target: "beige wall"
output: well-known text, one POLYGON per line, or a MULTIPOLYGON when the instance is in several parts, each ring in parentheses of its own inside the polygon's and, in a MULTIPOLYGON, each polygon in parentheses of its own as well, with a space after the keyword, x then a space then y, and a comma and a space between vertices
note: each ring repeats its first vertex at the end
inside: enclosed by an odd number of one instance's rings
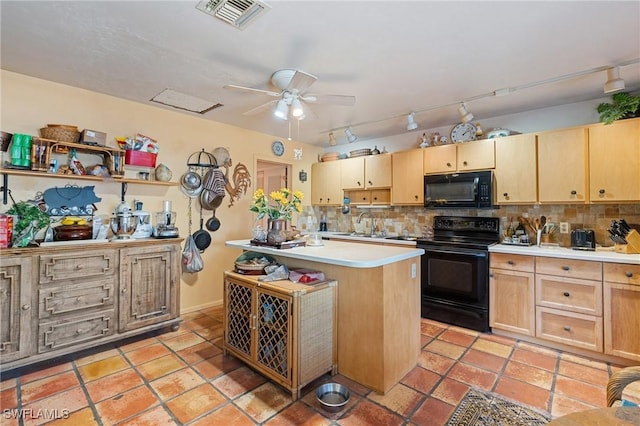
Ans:
MULTIPOLYGON (((230 208, 228 195, 216 215, 221 220, 221 228, 212 234, 212 244, 203 254, 205 269, 198 274, 182 274, 181 307, 183 311, 220 303, 222 298, 222 272, 232 266, 233 260, 241 253, 237 250, 224 247, 224 241, 249 237, 255 215, 248 211, 252 194, 256 187, 256 159, 284 162, 292 164, 293 188, 303 191, 306 196, 305 204, 310 204, 310 182, 301 183, 297 177, 300 170, 310 171, 312 163, 316 161, 320 149, 310 145, 284 139, 286 149, 283 157, 275 157, 271 152, 271 143, 276 137, 206 120, 192 115, 130 101, 1 70, 0 79, 1 100, 0 123, 2 131, 39 135, 39 129, 50 123, 70 124, 107 133, 107 145, 115 146, 115 136, 132 136, 138 133, 157 139, 160 149, 157 161, 166 165, 173 171, 173 180, 178 180, 187 169, 186 162, 190 155, 203 149, 209 152, 221 145, 229 150, 234 166, 239 163, 247 165, 252 177, 252 185, 248 192, 230 208), (303 148, 303 160, 294 160, 293 148, 303 148)), ((99 215, 110 215, 120 199, 120 185, 116 183, 9 176, 9 186, 16 201, 31 199, 39 191, 68 184, 83 186, 95 185, 95 193, 103 199, 97 206, 99 215)), ((181 237, 188 235, 188 199, 177 187, 171 187, 129 184, 126 199, 131 204, 135 198, 144 202, 144 210, 150 211, 155 221, 154 212, 162 210, 163 200, 171 200, 176 213, 181 237)), ((193 232, 198 228, 198 202, 193 202, 193 232)), ((10 205, 1 205, 0 212, 6 211, 10 205)), ((211 211, 205 211, 205 220, 210 217, 211 211)))

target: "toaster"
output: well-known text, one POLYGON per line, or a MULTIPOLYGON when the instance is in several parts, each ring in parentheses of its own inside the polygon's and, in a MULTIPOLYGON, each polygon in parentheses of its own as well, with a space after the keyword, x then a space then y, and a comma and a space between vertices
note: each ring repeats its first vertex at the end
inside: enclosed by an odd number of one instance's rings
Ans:
POLYGON ((571 232, 571 248, 575 250, 587 250, 594 251, 596 246, 595 239, 595 234, 593 230, 585 229, 576 229, 571 232))

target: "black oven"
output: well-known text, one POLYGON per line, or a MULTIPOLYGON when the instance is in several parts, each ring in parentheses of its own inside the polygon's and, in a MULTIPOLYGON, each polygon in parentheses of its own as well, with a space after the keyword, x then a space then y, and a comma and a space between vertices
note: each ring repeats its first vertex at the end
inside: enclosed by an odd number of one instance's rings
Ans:
POLYGON ((433 175, 424 175, 424 206, 427 208, 493 208, 493 175, 492 171, 480 171, 473 172, 433 175))

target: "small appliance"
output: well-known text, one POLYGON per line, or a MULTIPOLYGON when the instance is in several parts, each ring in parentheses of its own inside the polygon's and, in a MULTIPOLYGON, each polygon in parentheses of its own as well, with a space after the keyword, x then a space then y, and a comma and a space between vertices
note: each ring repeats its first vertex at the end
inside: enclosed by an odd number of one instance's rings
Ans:
POLYGON ((153 227, 151 224, 150 213, 142 210, 142 202, 135 200, 134 203, 135 209, 132 213, 135 219, 136 224, 136 228, 134 234, 133 232, 132 238, 138 239, 141 238, 148 238, 152 236, 153 231, 153 227))
POLYGON ((429 175, 424 175, 424 208, 497 208, 493 203, 493 175, 492 171, 479 171, 477 172, 453 173, 449 174, 429 175))
POLYGON ((571 248, 575 250, 582 250, 595 251, 596 245, 595 238, 595 234, 593 230, 587 229, 576 229, 571 232, 571 248))
POLYGON ((176 213, 171 210, 171 200, 165 200, 164 203, 163 211, 156 213, 156 225, 153 232, 153 236, 160 239, 165 238, 177 238, 179 235, 178 229, 175 225, 176 219, 176 213))
POLYGON ((110 219, 110 226, 113 233, 113 240, 129 239, 134 232, 136 227, 135 217, 132 215, 132 211, 130 206, 123 198, 121 202, 114 210, 114 214, 110 219))

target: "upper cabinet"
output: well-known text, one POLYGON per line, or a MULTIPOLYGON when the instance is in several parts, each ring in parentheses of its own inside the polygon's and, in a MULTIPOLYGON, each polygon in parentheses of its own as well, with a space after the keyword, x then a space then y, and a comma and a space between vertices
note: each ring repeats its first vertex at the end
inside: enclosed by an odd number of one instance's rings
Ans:
POLYGON ((375 155, 345 159, 340 161, 341 167, 341 187, 346 190, 351 189, 364 189, 387 188, 391 187, 391 154, 379 154, 375 155))
POLYGON ((311 203, 314 205, 322 205, 326 206, 331 205, 341 205, 343 199, 343 195, 341 187, 341 165, 341 161, 332 161, 312 164, 311 175, 311 203))
POLYGON ((495 199, 498 204, 509 204, 536 203, 537 199, 536 154, 536 136, 532 134, 521 134, 495 139, 495 180, 496 194, 495 199))
POLYGON ((602 202, 627 202, 640 200, 640 118, 617 121, 609 125, 601 124, 588 127, 589 140, 590 200, 595 203, 602 202))
POLYGON ((588 187, 588 131, 586 127, 546 132, 537 134, 538 150, 538 197, 540 203, 584 203, 589 200, 588 187))
POLYGON ((431 147, 424 149, 424 159, 423 170, 424 174, 428 174, 470 171, 476 170, 491 169, 495 167, 495 151, 493 138, 485 140, 455 144, 444 145, 431 147))
POLYGON ((393 184, 391 192, 391 203, 394 205, 424 205, 423 155, 424 149, 414 149, 407 151, 392 153, 392 179, 393 184))

